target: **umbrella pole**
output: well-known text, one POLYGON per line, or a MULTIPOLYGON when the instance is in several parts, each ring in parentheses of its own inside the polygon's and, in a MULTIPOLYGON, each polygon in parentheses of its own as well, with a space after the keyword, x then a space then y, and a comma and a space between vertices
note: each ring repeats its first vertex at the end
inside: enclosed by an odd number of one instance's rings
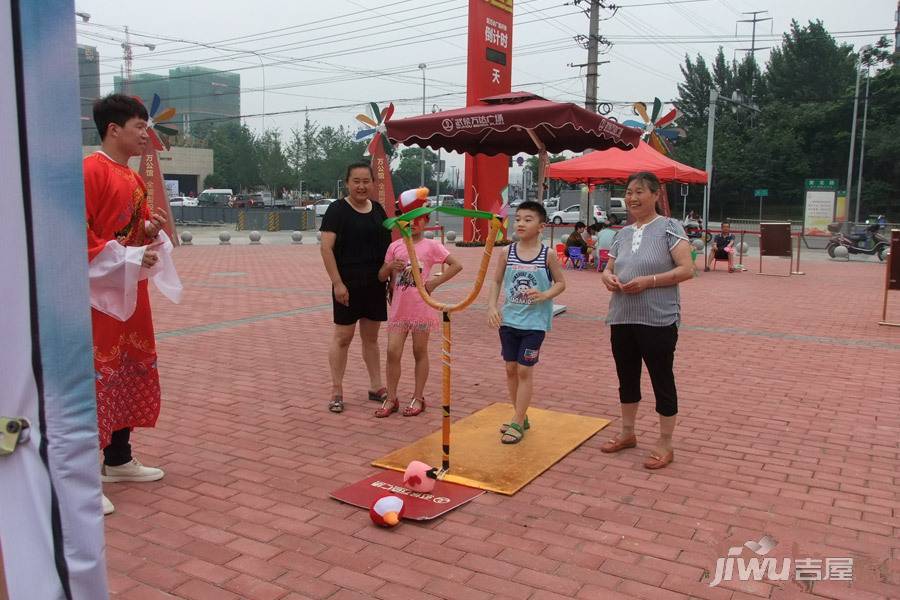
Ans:
POLYGON ((450 468, 450 441, 451 421, 450 417, 451 405, 451 325, 449 313, 445 310, 442 314, 442 409, 442 466, 440 475, 446 474, 450 468))
POLYGON ((526 129, 527 132, 538 150, 539 159, 538 170, 538 188, 537 201, 542 203, 544 194, 544 187, 546 176, 546 171, 548 160, 548 156, 545 145, 532 129, 526 129))

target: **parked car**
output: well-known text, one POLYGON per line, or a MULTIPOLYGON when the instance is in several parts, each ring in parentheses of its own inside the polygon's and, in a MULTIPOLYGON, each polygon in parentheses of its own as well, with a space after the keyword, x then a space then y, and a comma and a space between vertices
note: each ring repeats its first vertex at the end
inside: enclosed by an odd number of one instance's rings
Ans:
POLYGON ((544 206, 547 211, 554 211, 558 209, 559 203, 559 196, 555 197, 551 197, 544 200, 543 203, 544 206))
POLYGON ((616 224, 623 222, 627 219, 627 207, 626 209, 624 198, 614 198, 610 198, 609 219, 612 224, 616 224))
POLYGON ((184 206, 189 207, 193 207, 198 206, 198 199, 184 196, 175 196, 169 199, 169 205, 172 207, 184 206))
POLYGON ((593 213, 595 223, 613 224, 610 220, 610 218, 606 211, 602 210, 600 207, 595 205, 593 213))
POLYGON ((561 224, 565 223, 572 224, 577 223, 580 219, 580 205, 573 205, 565 209, 553 212, 549 217, 549 221, 554 224, 561 224))
POLYGON ((317 217, 324 216, 325 213, 330 204, 336 200, 334 199, 326 198, 317 201, 302 208, 307 210, 314 211, 317 217))
POLYGON ((249 194, 238 194, 233 196, 229 204, 230 207, 237 208, 247 208, 255 206, 253 200, 249 194))
POLYGON ((251 206, 268 207, 275 207, 276 203, 270 191, 260 191, 258 192, 254 192, 249 195, 252 202, 251 206))
POLYGON ((207 189, 202 191, 198 198, 198 206, 229 206, 234 192, 230 189, 207 189))

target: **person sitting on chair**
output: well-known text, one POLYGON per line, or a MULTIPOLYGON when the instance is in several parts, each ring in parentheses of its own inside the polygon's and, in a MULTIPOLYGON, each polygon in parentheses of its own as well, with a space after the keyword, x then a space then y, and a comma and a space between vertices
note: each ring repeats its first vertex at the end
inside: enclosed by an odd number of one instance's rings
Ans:
POLYGON ((592 248, 589 247, 583 236, 586 227, 584 222, 579 221, 575 225, 573 233, 569 235, 566 241, 566 256, 569 256, 569 247, 578 247, 586 258, 588 262, 592 262, 592 248))
POLYGON ((710 264, 715 260, 727 260, 728 264, 728 273, 734 272, 733 260, 734 262, 734 251, 735 237, 730 231, 730 223, 723 222, 722 227, 722 231, 714 237, 713 243, 713 247, 710 254, 710 264))

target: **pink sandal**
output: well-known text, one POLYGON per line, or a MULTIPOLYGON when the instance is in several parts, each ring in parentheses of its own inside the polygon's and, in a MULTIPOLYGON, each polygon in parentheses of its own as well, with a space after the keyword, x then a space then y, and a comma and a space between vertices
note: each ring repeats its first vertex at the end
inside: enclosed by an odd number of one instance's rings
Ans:
POLYGON ((395 412, 398 412, 399 408, 399 402, 397 398, 394 398, 392 401, 387 399, 384 400, 382 407, 374 411, 374 416, 377 418, 384 418, 395 412))
POLYGON ((426 404, 424 398, 417 398, 413 397, 409 405, 403 409, 402 415, 405 417, 410 417, 418 415, 426 409, 426 404), (415 406, 416 401, 420 403, 420 406, 415 406))

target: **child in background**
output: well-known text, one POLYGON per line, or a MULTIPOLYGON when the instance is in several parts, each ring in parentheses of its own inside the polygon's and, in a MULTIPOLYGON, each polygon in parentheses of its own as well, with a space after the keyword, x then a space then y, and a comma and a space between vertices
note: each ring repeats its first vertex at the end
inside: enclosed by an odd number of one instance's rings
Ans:
MULTIPOLYGON (((375 417, 384 418, 399 410, 397 390, 401 373, 401 361, 407 337, 411 334, 415 364, 414 393, 409 405, 402 410, 403 416, 416 416, 426 409, 424 390, 429 371, 428 342, 430 332, 440 327, 439 312, 425 303, 416 287, 408 252, 403 237, 390 243, 379 277, 384 280, 391 279, 392 298, 389 310, 386 373, 388 395, 381 408, 375 411, 375 417)), ((463 269, 460 262, 452 256, 439 240, 424 238, 424 228, 428 222, 428 215, 414 219, 411 228, 411 235, 424 284, 429 295, 440 285, 453 277, 463 269), (438 276, 430 277, 432 267, 445 263, 447 267, 438 276)), ((398 199, 398 212, 405 213, 425 205, 428 193, 427 187, 403 192, 398 199)))
POLYGON ((533 391, 533 368, 538 362, 540 348, 546 333, 550 330, 553 310, 552 299, 565 290, 563 270, 556 253, 542 244, 540 236, 546 221, 546 210, 539 202, 525 201, 517 208, 515 216, 515 230, 520 242, 511 244, 507 252, 501 255, 490 287, 488 317, 490 325, 499 328, 502 358, 505 362, 508 392, 516 413, 511 421, 501 426, 501 443, 514 444, 522 440, 525 432, 530 426, 527 417, 533 391), (498 308, 498 296, 502 290, 504 299, 502 310, 498 308))

